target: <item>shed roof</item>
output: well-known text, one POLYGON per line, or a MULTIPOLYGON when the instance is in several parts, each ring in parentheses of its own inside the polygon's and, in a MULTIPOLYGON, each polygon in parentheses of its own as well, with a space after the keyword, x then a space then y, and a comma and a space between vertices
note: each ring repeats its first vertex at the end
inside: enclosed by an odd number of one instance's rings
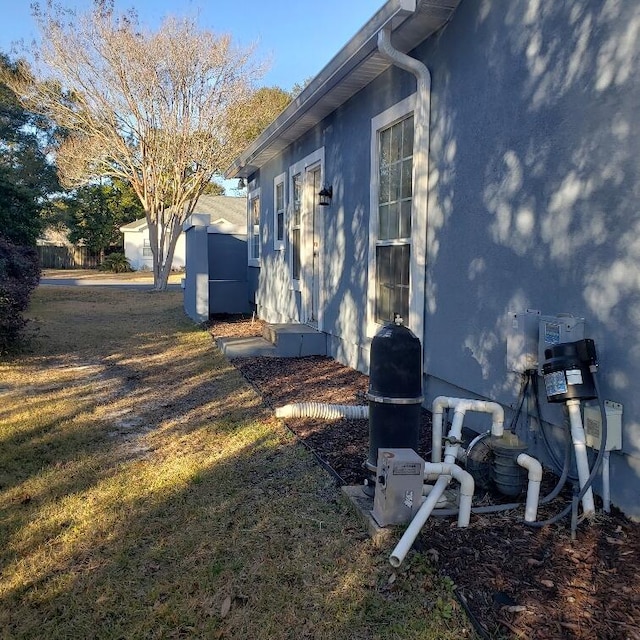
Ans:
POLYGON ((268 127, 263 133, 236 158, 224 175, 228 178, 242 177, 246 178, 317 124, 388 68, 391 63, 377 51, 377 33, 386 26, 392 29, 392 45, 400 51, 407 53, 447 23, 461 0, 389 0, 336 55, 268 127))
MULTIPOLYGON (((201 195, 194 210, 194 214, 205 214, 209 216, 211 220, 221 221, 222 220, 226 221, 232 225, 244 225, 246 228, 246 197, 219 196, 201 195)), ((120 227, 120 231, 125 232, 144 232, 148 226, 145 218, 127 224, 120 227)))

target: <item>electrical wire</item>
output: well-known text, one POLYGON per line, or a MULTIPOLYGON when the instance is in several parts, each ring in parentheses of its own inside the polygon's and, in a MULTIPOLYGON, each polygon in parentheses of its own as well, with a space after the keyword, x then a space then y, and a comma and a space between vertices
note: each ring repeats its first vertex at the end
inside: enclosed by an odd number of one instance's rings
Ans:
POLYGON ((528 372, 533 378, 532 387, 534 395, 534 400, 536 411, 537 420, 545 448, 554 466, 554 470, 558 476, 561 473, 557 470, 564 468, 560 462, 554 449, 550 442, 543 423, 540 402, 537 372, 534 377, 534 370, 528 372))

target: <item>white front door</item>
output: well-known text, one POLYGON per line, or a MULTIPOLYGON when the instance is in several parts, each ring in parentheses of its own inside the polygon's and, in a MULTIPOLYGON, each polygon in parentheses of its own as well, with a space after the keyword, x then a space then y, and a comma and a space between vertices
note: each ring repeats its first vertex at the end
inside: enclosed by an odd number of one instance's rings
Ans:
POLYGON ((324 212, 325 207, 320 206, 318 194, 322 187, 324 172, 324 148, 321 148, 290 167, 291 216, 289 230, 290 236, 290 262, 292 289, 300 292, 300 321, 322 331, 322 308, 323 300, 322 291, 324 212))
POLYGON ((319 165, 308 171, 307 182, 309 193, 309 258, 311 263, 309 272, 310 280, 308 284, 309 297, 308 318, 308 324, 317 328, 320 299, 320 254, 321 240, 320 225, 322 212, 318 202, 318 194, 321 189, 321 169, 319 165))
POLYGON ((322 207, 320 207, 318 193, 321 188, 322 167, 320 163, 316 163, 307 167, 304 174, 304 189, 302 201, 302 227, 304 239, 303 244, 301 272, 302 308, 302 322, 319 329, 321 277, 322 219, 322 207))

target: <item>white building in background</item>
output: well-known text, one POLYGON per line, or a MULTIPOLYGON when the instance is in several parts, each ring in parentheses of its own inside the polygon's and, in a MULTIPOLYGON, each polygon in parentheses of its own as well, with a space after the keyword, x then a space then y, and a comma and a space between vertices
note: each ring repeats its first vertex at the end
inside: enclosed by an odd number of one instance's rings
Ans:
MULTIPOLYGON (((149 232, 146 218, 129 223, 119 228, 124 235, 124 252, 133 270, 151 270, 153 265, 153 261, 149 237, 149 232)), ((177 270, 183 269, 185 265, 185 244, 184 233, 181 232, 176 244, 173 260, 172 269, 177 270)))
MULTIPOLYGON (((133 270, 152 270, 152 255, 146 219, 141 219, 122 226, 120 230, 124 235, 124 252, 133 270)), ((218 223, 237 224, 240 218, 246 225, 246 197, 210 196, 201 196, 193 214, 207 214, 211 216, 211 220, 218 223)), ((177 241, 172 266, 175 271, 185 269, 186 261, 185 236, 182 230, 177 241)))

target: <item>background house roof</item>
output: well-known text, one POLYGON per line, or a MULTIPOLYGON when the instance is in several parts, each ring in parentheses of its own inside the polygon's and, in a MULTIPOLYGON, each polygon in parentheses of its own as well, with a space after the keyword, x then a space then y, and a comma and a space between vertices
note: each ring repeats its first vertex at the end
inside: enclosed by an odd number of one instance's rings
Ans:
POLYGON ((258 138, 244 150, 225 173, 226 178, 242 177, 247 178, 258 169, 367 85, 390 66, 389 61, 377 52, 377 35, 382 28, 390 27, 392 31, 392 43, 395 48, 405 53, 410 51, 447 23, 461 0, 389 0, 336 55, 258 138))
MULTIPOLYGON (((194 214, 204 214, 210 216, 211 221, 225 221, 233 225, 246 227, 246 197, 219 196, 201 195, 194 210, 194 214)), ((140 219, 120 227, 120 231, 125 232, 144 232, 147 228, 147 224, 146 219, 140 219)))

